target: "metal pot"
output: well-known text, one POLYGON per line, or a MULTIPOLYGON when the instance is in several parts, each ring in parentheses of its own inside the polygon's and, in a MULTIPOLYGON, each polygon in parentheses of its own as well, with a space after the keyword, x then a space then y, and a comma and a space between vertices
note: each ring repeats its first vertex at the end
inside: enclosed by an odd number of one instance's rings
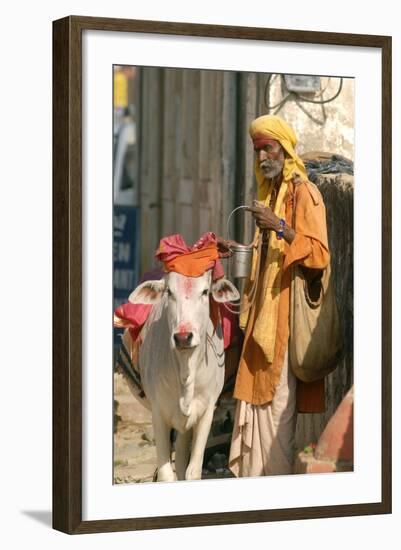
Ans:
MULTIPOLYGON (((229 248, 233 253, 229 260, 229 273, 232 278, 245 278, 249 277, 251 273, 253 252, 254 246, 252 242, 250 245, 246 245, 238 244, 229 248)), ((242 205, 233 210, 228 217, 227 224, 227 234, 229 238, 229 223, 232 215, 240 209, 248 209, 247 205, 242 205)))
POLYGON ((230 275, 234 278, 245 278, 249 277, 251 273, 253 250, 254 249, 253 245, 238 245, 230 247, 233 253, 229 260, 229 269, 230 275))

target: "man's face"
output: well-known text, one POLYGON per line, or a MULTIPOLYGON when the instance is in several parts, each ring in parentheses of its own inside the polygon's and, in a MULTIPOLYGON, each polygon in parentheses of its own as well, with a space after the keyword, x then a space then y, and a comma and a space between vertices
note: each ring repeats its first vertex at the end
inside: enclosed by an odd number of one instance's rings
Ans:
POLYGON ((283 148, 277 140, 272 139, 268 139, 260 146, 255 147, 255 151, 259 165, 266 179, 272 179, 279 175, 283 171, 285 157, 283 148))

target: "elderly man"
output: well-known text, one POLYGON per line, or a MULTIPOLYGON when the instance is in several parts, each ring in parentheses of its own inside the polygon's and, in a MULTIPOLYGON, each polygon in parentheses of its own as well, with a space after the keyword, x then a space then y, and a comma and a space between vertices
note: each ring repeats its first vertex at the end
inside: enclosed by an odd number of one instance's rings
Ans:
MULTIPOLYGON (((263 243, 254 255, 252 273, 245 292, 245 304, 250 287, 257 281, 256 294, 250 305, 241 315, 240 324, 245 333, 234 393, 237 403, 229 465, 235 476, 250 476, 288 474, 293 471, 296 412, 320 412, 324 410, 324 380, 305 385, 296 379, 288 364, 291 267, 295 264, 302 266, 311 289, 330 260, 324 203, 316 186, 308 181, 305 165, 295 151, 296 137, 289 125, 279 117, 268 115, 259 117, 251 123, 250 132, 255 152, 255 170, 258 200, 250 207, 263 243)), ((230 243, 220 239, 219 248, 223 255, 228 253, 230 243)))

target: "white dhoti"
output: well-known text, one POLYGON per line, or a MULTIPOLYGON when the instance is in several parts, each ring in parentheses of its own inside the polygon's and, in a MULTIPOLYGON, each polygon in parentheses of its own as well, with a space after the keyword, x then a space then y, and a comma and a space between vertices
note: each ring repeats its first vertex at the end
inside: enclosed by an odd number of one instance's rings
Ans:
POLYGON ((229 461, 229 467, 236 477, 246 477, 268 475, 281 475, 293 473, 293 468, 295 445, 296 407, 296 379, 288 365, 288 358, 286 353, 279 383, 272 401, 263 405, 254 405, 241 400, 237 402, 229 461))

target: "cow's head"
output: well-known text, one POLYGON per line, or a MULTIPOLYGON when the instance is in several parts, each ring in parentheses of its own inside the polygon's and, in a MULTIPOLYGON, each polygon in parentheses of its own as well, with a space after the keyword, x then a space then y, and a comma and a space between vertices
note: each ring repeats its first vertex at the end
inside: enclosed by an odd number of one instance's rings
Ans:
POLYGON ((209 317, 209 295, 211 294, 216 302, 222 302, 235 301, 239 299, 239 292, 231 282, 224 278, 212 282, 211 271, 209 271, 198 277, 188 277, 175 272, 169 272, 164 279, 147 281, 138 286, 130 295, 129 301, 133 303, 154 304, 164 298, 167 303, 168 320, 171 336, 171 347, 181 351, 193 349, 206 338, 206 334, 209 317))

